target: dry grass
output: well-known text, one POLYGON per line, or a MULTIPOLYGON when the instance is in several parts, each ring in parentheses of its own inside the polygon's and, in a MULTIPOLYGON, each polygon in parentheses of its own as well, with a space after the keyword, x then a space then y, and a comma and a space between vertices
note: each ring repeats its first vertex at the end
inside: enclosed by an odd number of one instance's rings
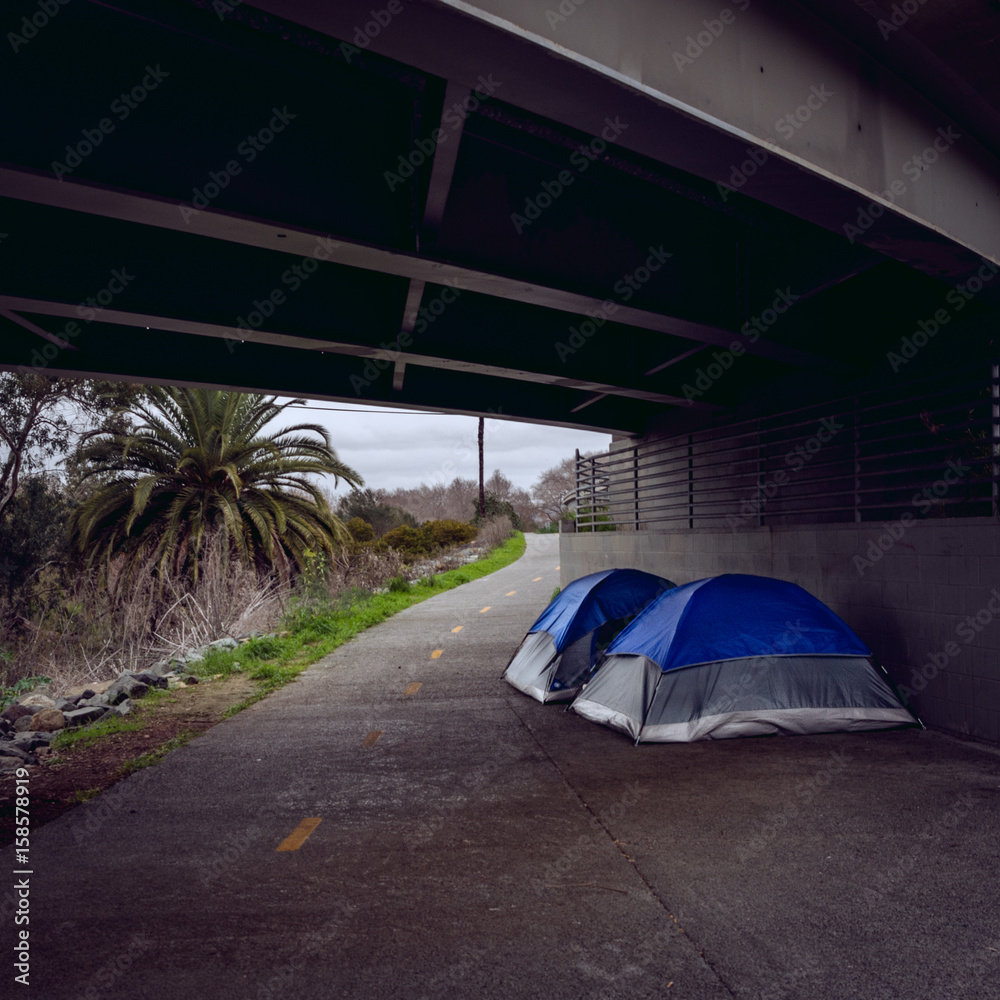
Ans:
POLYGON ((500 516, 483 522, 478 535, 477 541, 486 547, 487 551, 491 551, 498 547, 515 534, 515 530, 508 517, 500 516))

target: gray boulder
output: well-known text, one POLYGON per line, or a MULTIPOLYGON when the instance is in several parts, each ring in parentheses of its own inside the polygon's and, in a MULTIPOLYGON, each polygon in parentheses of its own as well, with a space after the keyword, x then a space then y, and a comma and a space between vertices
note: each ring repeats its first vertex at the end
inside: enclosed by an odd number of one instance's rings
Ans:
POLYGON ((33 731, 17 734, 11 742, 13 746, 27 753, 44 746, 48 746, 54 734, 50 732, 41 732, 33 731))
POLYGON ((0 755, 0 773, 7 772, 12 772, 26 764, 38 764, 37 757, 31 756, 26 760, 13 756, 0 755))
POLYGON ((0 744, 0 757, 12 757, 24 763, 37 763, 37 759, 27 751, 19 747, 10 741, 2 741, 0 744))
POLYGON ((109 705, 106 695, 94 695, 93 697, 82 699, 70 707, 74 708, 97 707, 107 708, 109 705))
POLYGON ((35 710, 33 708, 15 702, 4 709, 0 715, 11 723, 15 723, 21 717, 27 715, 33 715, 35 710))
POLYGON ((36 710, 42 708, 56 708, 56 700, 38 689, 18 698, 18 702, 22 705, 30 707, 36 710))
POLYGON ((29 714, 20 716, 14 723, 14 732, 21 732, 30 731, 32 728, 32 719, 34 715, 34 711, 29 714))
POLYGON ((232 649, 237 648, 239 644, 236 639, 228 637, 224 637, 208 643, 208 649, 232 649))
POLYGON ((63 711, 70 710, 77 707, 77 700, 66 698, 58 698, 55 706, 58 710, 63 711))
POLYGON ((115 715, 123 717, 129 714, 132 709, 132 704, 130 700, 126 698, 126 699, 113 706, 108 707, 107 716, 115 715))
POLYGON ((176 661, 169 658, 165 658, 157 661, 146 668, 143 672, 162 677, 174 671, 174 664, 176 661))
POLYGON ((105 694, 107 705, 115 705, 127 698, 135 699, 140 698, 148 692, 149 688, 148 684, 127 673, 124 673, 118 677, 105 694))
POLYGON ((135 679, 144 683, 151 687, 163 688, 167 688, 167 682, 164 676, 148 671, 131 674, 135 679))
POLYGON ((109 710, 108 708, 99 706, 80 708, 64 713, 67 727, 71 727, 83 725, 93 722, 107 714, 109 710))

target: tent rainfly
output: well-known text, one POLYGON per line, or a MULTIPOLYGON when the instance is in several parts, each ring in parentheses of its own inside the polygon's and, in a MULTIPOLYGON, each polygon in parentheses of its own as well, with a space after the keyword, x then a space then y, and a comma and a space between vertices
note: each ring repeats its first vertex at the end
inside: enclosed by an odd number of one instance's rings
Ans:
POLYGON ((585 576, 572 582, 556 596, 531 628, 506 668, 504 677, 511 685, 542 702, 571 700, 595 668, 598 651, 640 611, 660 594, 675 585, 667 580, 635 569, 612 569, 585 576))
POLYGON ((794 583, 751 575, 727 574, 686 584, 665 593, 647 606, 609 645, 594 675, 570 707, 580 715, 626 733, 637 742, 677 742, 759 735, 849 732, 921 725, 902 703, 887 675, 858 636, 827 606, 794 583))

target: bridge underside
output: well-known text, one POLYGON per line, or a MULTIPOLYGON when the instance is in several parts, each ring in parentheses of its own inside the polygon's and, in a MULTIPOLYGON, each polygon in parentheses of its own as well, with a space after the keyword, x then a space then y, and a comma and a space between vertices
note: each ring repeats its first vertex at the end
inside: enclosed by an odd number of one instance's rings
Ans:
MULTIPOLYGON (((501 417, 636 435, 657 423, 710 419, 780 383, 819 388, 865 376, 985 264, 979 255, 902 215, 851 242, 841 226, 863 203, 857 193, 772 155, 759 199, 721 185, 741 163, 746 186, 768 152, 737 134, 653 98, 500 24, 444 5, 396 3, 373 21, 370 5, 261 4, 279 12, 204 2, 79 2, 62 7, 0 66, 10 103, 0 149, 0 368, 228 387, 501 417)), ((1000 291, 987 284, 960 318, 978 320, 950 339, 951 350, 975 354, 982 348, 980 326, 1000 291)))

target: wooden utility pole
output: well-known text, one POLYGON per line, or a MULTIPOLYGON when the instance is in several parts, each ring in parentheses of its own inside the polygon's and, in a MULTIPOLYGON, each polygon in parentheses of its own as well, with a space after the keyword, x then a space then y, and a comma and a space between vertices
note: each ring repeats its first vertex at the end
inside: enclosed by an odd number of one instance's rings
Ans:
POLYGON ((482 520, 485 516, 484 466, 484 418, 480 416, 478 426, 479 475, 479 498, 478 502, 479 518, 482 520))

